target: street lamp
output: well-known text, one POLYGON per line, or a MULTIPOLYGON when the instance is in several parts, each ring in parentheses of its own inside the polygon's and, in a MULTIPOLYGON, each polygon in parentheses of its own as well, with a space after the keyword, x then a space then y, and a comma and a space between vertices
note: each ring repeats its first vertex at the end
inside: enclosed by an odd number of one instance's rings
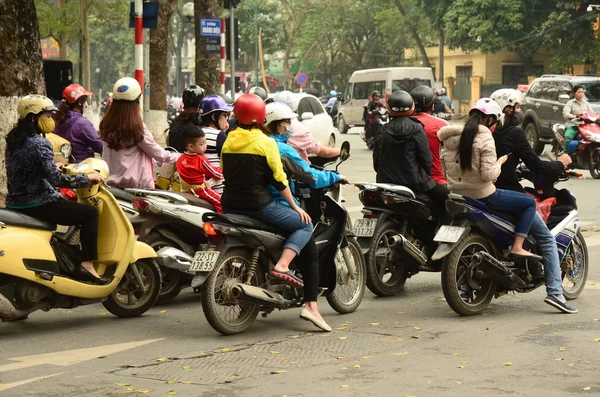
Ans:
POLYGON ((185 40, 184 31, 184 25, 187 21, 188 23, 194 20, 194 2, 188 2, 183 5, 182 10, 182 15, 185 19, 181 19, 181 24, 178 37, 178 47, 176 57, 176 65, 175 69, 176 79, 176 89, 175 95, 180 96, 181 94, 180 80, 181 68, 181 50, 183 45, 184 45, 183 41, 185 40))
POLYGON ((591 4, 590 6, 589 4, 586 10, 588 12, 596 11, 600 11, 600 5, 595 4, 591 4))
POLYGON ((184 17, 188 18, 188 22, 190 22, 194 17, 194 3, 192 2, 188 2, 183 5, 182 13, 184 17))

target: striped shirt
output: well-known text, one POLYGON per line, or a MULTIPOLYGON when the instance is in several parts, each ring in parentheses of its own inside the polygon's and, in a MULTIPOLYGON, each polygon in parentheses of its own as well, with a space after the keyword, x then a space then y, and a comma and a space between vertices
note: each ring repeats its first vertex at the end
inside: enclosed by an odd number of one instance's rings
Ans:
MULTIPOLYGON (((204 155, 209 161, 212 166, 219 168, 220 166, 220 158, 216 148, 217 140, 220 130, 210 127, 202 127, 203 132, 205 133, 207 144, 207 149, 204 155)), ((221 181, 220 183, 213 186, 212 189, 219 194, 223 194, 224 185, 221 181)))

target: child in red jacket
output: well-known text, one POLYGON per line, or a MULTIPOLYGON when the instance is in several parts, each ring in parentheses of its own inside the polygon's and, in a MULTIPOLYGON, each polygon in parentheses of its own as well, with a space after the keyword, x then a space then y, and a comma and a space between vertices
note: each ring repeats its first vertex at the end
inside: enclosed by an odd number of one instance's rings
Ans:
POLYGON ((222 213, 221 202, 221 196, 210 187, 215 183, 210 179, 221 180, 223 179, 222 169, 212 166, 209 161, 204 155, 207 147, 207 141, 204 133, 200 127, 194 125, 188 128, 183 135, 186 151, 179 158, 176 164, 176 168, 182 181, 190 186, 191 191, 198 197, 210 202, 214 207, 216 212, 222 213))

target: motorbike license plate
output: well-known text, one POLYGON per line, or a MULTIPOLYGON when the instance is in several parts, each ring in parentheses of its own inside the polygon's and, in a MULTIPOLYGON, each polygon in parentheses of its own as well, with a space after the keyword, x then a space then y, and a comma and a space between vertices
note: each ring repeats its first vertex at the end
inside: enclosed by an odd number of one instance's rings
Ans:
POLYGON ((373 236, 377 222, 377 219, 367 219, 363 218, 355 221, 353 231, 357 237, 369 237, 373 236))
POLYGON ((462 236, 466 228, 457 226, 452 226, 442 225, 434 237, 434 241, 439 242, 452 243, 456 243, 462 236))
POLYGON ((191 264, 188 270, 191 272, 211 272, 219 256, 219 251, 197 251, 191 264))

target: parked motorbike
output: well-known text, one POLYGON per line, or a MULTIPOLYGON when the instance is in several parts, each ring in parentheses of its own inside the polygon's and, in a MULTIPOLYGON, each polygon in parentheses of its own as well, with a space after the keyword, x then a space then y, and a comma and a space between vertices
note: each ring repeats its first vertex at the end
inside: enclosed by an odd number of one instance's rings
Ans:
POLYGON ((368 149, 372 150, 374 147, 375 141, 379 128, 389 122, 389 114, 386 108, 382 105, 368 114, 369 122, 363 131, 360 132, 361 139, 367 144, 368 149))
POLYGON ((367 270, 367 288, 378 296, 392 296, 403 290, 406 280, 421 271, 432 272, 440 271, 440 263, 432 260, 431 256, 437 247, 433 239, 439 223, 439 217, 434 204, 426 194, 416 194, 410 189, 404 186, 380 183, 365 183, 354 184, 361 189, 359 198, 363 205, 363 218, 355 220, 353 229, 365 258, 367 270))
POLYGON ((594 179, 600 179, 600 116, 592 110, 589 110, 565 124, 557 124, 553 125, 554 138, 552 144, 552 151, 555 156, 568 152, 572 160, 571 168, 588 169, 594 179), (570 126, 577 126, 579 130, 579 134, 570 142, 569 146, 576 146, 565 151, 565 140, 564 136, 566 128, 570 126))
MULTIPOLYGON (((446 206, 453 219, 451 226, 441 226, 434 240, 440 243, 433 256, 433 260, 443 260, 442 269, 442 285, 445 298, 452 309, 460 315, 472 315, 480 313, 487 307, 493 297, 497 297, 510 292, 530 292, 544 284, 544 269, 539 261, 531 260, 509 261, 510 246, 514 239, 514 226, 516 219, 515 215, 489 209, 482 203, 469 197, 451 194, 446 206)), ((580 221, 575 200, 567 190, 556 191, 553 186, 557 182, 566 180, 571 176, 581 176, 578 172, 567 170, 565 174, 549 182, 547 178, 544 186, 538 187, 530 192, 543 198, 554 196, 558 203, 552 207, 547 223, 557 242, 563 280, 563 293, 566 299, 576 299, 582 292, 587 278, 589 263, 589 258, 586 244, 580 229, 580 221)), ((530 237, 526 242, 525 248, 537 253, 535 241, 530 237)), ((529 171, 525 176, 537 185, 538 181, 529 171)))
MULTIPOLYGON (((0 318, 4 321, 20 319, 37 310, 48 310, 58 308, 69 308, 101 302, 108 311, 119 317, 141 316, 156 302, 161 286, 161 276, 155 251, 147 245, 136 241, 132 226, 114 198, 102 184, 77 189, 79 202, 97 208, 99 213, 99 232, 98 245, 99 259, 95 261, 97 273, 112 280, 106 285, 89 284, 74 278, 81 261, 80 247, 70 245, 53 234, 57 226, 12 210, 0 209, 0 244, 3 248, 0 257, 0 318)), ((104 161, 97 159, 88 159, 80 163, 66 165, 61 169, 68 174, 85 174, 97 172, 104 177, 108 178, 108 167, 104 161)))
MULTIPOLYGON (((244 332, 252 325, 260 311, 266 316, 276 309, 280 310, 299 307, 303 304, 303 288, 295 288, 270 278, 268 274, 280 256, 285 242, 284 233, 271 225, 247 216, 227 214, 206 214, 204 228, 211 241, 211 250, 196 253, 192 263, 193 268, 205 275, 206 280, 202 286, 202 300, 203 310, 208 321, 215 330, 225 335, 244 332)), ((346 210, 339 202, 340 185, 319 189, 298 187, 302 205, 315 222, 313 236, 317 242, 320 270, 319 280, 321 291, 333 309, 342 314, 355 311, 362 301, 365 279, 365 265, 359 246, 347 224, 348 215, 346 210)), ((349 143, 344 142, 341 149, 340 163, 346 160, 349 154, 349 143)))

